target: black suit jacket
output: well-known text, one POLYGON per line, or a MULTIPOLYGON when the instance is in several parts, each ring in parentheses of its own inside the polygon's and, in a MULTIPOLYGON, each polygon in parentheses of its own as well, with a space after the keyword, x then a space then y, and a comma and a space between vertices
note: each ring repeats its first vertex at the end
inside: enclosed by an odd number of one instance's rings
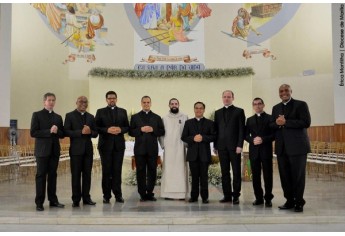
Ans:
POLYGON ((276 105, 272 108, 272 116, 270 126, 275 132, 275 153, 279 156, 283 155, 283 151, 285 147, 286 155, 302 155, 307 154, 310 150, 310 144, 309 139, 307 133, 307 128, 310 127, 311 121, 310 113, 306 102, 297 100, 291 98, 287 108, 284 113, 283 108, 284 104, 280 103, 276 105), (283 114, 285 115, 286 123, 284 126, 278 126, 275 121, 278 117, 278 116, 283 114))
POLYGON ((224 107, 216 111, 215 112, 215 120, 214 122, 215 126, 215 130, 217 134, 217 137, 214 143, 215 149, 220 150, 230 149, 231 150, 236 150, 236 147, 243 147, 243 143, 245 138, 245 114, 243 109, 236 107, 233 105, 228 108, 230 111, 230 116, 229 120, 226 120, 225 115, 225 109, 224 107))
POLYGON ((272 129, 269 126, 271 119, 271 115, 264 112, 261 115, 261 122, 257 120, 256 114, 248 118, 246 124, 246 136, 245 140, 249 143, 249 159, 256 159, 259 157, 262 159, 273 159, 273 153, 272 142, 274 138, 274 134, 272 129), (261 137, 263 142, 259 145, 254 145, 253 140, 257 136, 261 137))
POLYGON ((125 149, 125 143, 124 134, 128 132, 129 128, 129 123, 127 113, 125 109, 117 107, 114 108, 115 113, 115 117, 113 119, 112 110, 110 107, 106 107, 97 110, 95 118, 96 122, 97 129, 99 134, 98 149, 101 151, 111 151, 113 150, 120 151, 125 149), (121 133, 114 135, 107 132, 108 128, 112 126, 117 126, 121 128, 121 133))
POLYGON ((210 163, 211 159, 210 143, 214 141, 216 137, 216 133, 215 133, 213 121, 209 120, 210 119, 203 118, 199 121, 200 123, 201 130, 198 129, 198 121, 194 118, 193 118, 186 121, 184 127, 182 135, 181 140, 188 144, 187 154, 186 159, 188 161, 196 161, 198 157, 200 162, 206 162, 210 163), (194 142, 194 136, 199 134, 203 137, 202 142, 194 142))
POLYGON ((82 155, 86 153, 93 155, 93 148, 91 138, 96 138, 98 135, 94 116, 87 112, 84 113, 85 121, 83 119, 81 113, 76 110, 67 113, 65 119, 64 128, 65 136, 70 138, 70 150, 69 148, 70 155, 82 155), (91 130, 91 134, 86 135, 81 133, 84 126, 85 125, 89 126, 91 130))
POLYGON ((150 112, 150 119, 146 123, 144 116, 146 115, 142 110, 140 112, 132 116, 130 124, 130 128, 129 135, 135 138, 134 155, 145 155, 147 154, 151 156, 158 156, 158 137, 163 136, 165 133, 164 125, 162 121, 161 117, 151 111, 150 112), (144 126, 150 126, 153 128, 153 132, 149 133, 144 133, 140 130, 144 126))
POLYGON ((63 122, 62 117, 54 112, 50 113, 45 109, 33 113, 31 123, 30 133, 31 137, 35 138, 35 149, 34 153, 36 157, 44 157, 52 155, 60 156, 60 145, 59 138, 64 138, 63 126, 63 122), (57 134, 53 134, 49 131, 54 124, 59 128, 57 134))

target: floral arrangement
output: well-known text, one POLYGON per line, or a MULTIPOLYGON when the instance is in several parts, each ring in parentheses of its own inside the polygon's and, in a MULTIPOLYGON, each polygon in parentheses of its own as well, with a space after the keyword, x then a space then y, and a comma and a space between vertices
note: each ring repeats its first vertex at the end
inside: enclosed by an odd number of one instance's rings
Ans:
POLYGON ((102 68, 98 67, 90 70, 88 75, 93 77, 110 78, 124 78, 122 77, 139 79, 156 78, 168 78, 166 79, 175 78, 195 78, 200 79, 204 78, 209 79, 225 78, 230 77, 239 77, 251 75, 255 74, 253 69, 251 67, 230 69, 208 69, 201 71, 147 71, 124 69, 118 69, 102 68))
MULTIPOLYGON (((209 166, 208 175, 208 179, 209 183, 213 184, 213 185, 217 186, 221 185, 221 171, 219 163, 215 163, 217 164, 212 164, 209 166)), ((125 178, 124 182, 126 185, 130 185, 134 186, 137 185, 136 172, 136 170, 130 170, 125 178)), ((157 174, 156 185, 159 186, 161 185, 162 170, 161 167, 157 167, 157 174)), ((191 177, 189 179, 191 182, 191 177)))

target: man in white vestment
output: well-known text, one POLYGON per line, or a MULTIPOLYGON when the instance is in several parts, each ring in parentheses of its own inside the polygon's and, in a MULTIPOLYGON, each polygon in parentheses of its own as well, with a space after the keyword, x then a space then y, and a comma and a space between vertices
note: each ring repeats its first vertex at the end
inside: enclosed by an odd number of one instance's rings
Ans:
POLYGON ((172 98, 169 102, 170 111, 166 116, 162 118, 164 124, 165 130, 165 135, 160 137, 159 140, 161 146, 164 151, 163 158, 163 164, 161 184, 161 196, 167 200, 179 199, 180 200, 185 199, 188 192, 188 168, 185 155, 186 153, 186 148, 184 143, 181 139, 181 137, 185 122, 189 118, 184 114, 179 111, 179 102, 176 98, 172 98))

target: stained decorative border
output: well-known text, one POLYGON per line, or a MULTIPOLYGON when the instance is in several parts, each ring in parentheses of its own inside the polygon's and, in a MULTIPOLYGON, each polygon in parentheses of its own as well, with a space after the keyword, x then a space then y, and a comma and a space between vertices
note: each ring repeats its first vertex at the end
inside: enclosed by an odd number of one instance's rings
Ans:
POLYGON ((240 77, 252 75, 255 75, 254 71, 251 67, 228 69, 207 69, 203 71, 146 71, 123 69, 118 69, 102 68, 98 67, 90 70, 88 75, 92 77, 107 78, 111 79, 114 78, 132 78, 136 79, 157 78, 192 78, 203 79, 201 78, 209 79, 213 79, 229 77, 240 77))

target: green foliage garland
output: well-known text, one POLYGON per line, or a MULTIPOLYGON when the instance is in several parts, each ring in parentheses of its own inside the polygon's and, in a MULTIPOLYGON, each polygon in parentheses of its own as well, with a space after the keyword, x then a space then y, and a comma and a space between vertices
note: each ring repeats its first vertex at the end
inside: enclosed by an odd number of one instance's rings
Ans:
POLYGON ((118 69, 102 68, 98 67, 90 70, 88 75, 93 77, 110 78, 124 78, 122 77, 139 79, 154 78, 197 78, 201 79, 202 78, 211 79, 229 77, 239 77, 251 75, 255 74, 251 67, 231 69, 207 69, 203 71, 144 71, 124 69, 118 69))

